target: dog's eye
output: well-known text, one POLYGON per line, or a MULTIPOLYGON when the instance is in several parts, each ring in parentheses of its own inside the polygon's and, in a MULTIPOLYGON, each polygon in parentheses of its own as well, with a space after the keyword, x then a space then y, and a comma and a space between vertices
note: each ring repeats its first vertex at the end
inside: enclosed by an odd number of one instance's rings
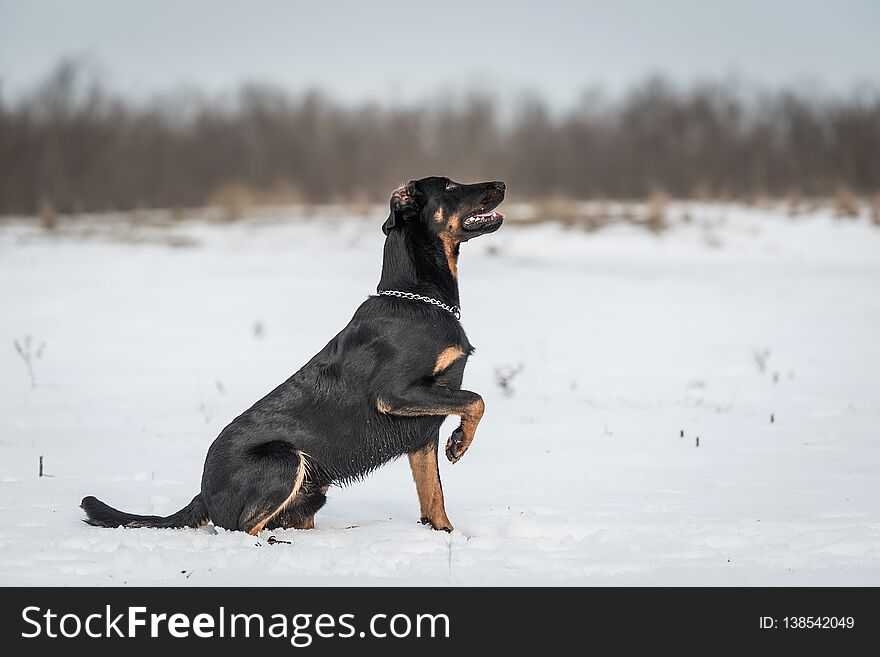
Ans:
POLYGON ((458 187, 455 183, 451 181, 447 181, 445 188, 446 191, 450 191, 458 187))

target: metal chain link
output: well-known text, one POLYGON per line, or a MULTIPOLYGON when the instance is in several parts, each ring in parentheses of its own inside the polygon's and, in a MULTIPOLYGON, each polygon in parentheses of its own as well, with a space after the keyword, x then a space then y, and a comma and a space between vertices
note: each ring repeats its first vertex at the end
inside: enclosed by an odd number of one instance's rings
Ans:
POLYGON ((383 290, 378 292, 379 295, 389 296, 422 301, 434 305, 443 309, 452 314, 456 319, 460 320, 460 308, 457 306, 450 306, 443 303, 436 299, 412 293, 393 290, 383 290))

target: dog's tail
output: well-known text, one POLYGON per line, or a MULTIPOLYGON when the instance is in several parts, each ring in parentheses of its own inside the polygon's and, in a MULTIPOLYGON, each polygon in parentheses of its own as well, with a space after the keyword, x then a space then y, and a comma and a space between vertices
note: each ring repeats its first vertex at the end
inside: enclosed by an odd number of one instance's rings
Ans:
POLYGON ((197 494, 187 506, 172 515, 164 517, 158 516, 137 515, 123 512, 113 508, 92 496, 85 497, 82 501, 80 506, 86 513, 88 517, 83 521, 92 525, 102 527, 116 527, 121 526, 131 528, 149 527, 164 528, 199 527, 209 519, 208 513, 201 494, 197 494))

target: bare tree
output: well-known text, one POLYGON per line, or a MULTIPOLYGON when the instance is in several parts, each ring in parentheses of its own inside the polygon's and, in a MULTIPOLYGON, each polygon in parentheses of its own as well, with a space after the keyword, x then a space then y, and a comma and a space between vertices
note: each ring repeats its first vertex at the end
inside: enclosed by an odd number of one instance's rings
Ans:
POLYGON ((313 90, 295 96, 268 85, 246 85, 227 98, 206 97, 194 91, 166 95, 150 103, 130 103, 105 89, 94 71, 80 61, 67 60, 31 91, 13 101, 0 95, 0 214, 200 206, 236 190, 258 201, 299 200, 313 202, 383 200, 388 190, 410 177, 442 172, 461 179, 504 178, 520 198, 647 198, 662 193, 676 197, 839 196, 841 191, 868 196, 880 193, 880 88, 866 87, 838 97, 818 96, 807 90, 762 91, 742 84, 714 82, 682 88, 656 77, 645 81, 614 102, 593 91, 568 112, 552 112, 540 97, 527 94, 502 115, 492 98, 478 92, 408 106, 342 105, 313 90))

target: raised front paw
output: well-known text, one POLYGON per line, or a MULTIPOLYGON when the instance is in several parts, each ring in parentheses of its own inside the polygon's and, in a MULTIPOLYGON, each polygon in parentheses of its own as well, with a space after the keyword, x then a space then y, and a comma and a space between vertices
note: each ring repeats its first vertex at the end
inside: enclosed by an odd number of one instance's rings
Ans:
POLYGON ((447 441, 445 448, 445 452, 448 460, 452 463, 456 463, 464 454, 468 450, 469 444, 465 442, 465 434, 460 426, 451 435, 447 441))

